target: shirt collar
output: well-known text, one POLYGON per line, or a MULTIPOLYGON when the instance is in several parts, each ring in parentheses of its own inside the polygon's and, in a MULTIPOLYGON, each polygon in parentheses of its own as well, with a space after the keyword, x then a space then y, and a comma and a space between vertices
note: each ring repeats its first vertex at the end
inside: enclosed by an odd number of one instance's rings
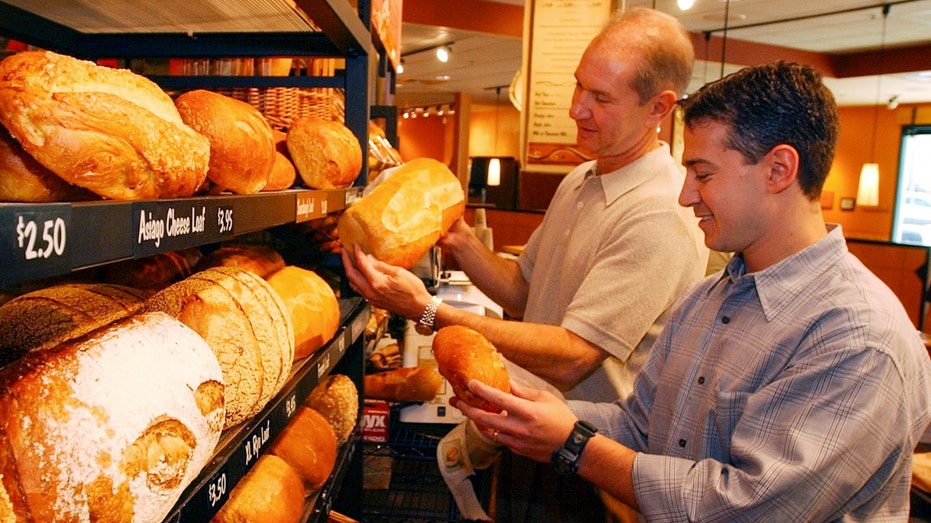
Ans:
POLYGON ((595 172, 597 162, 593 161, 590 165, 585 165, 585 175, 581 177, 576 189, 580 188, 589 178, 599 181, 605 196, 605 203, 609 205, 623 195, 652 178, 658 172, 665 172, 670 164, 674 164, 674 160, 671 155, 668 144, 662 142, 659 147, 647 153, 633 162, 612 172, 589 176, 589 172, 595 172))
POLYGON ((742 256, 734 256, 727 266, 721 278, 730 278, 735 285, 740 285, 745 281, 755 286, 766 319, 770 321, 794 299, 797 289, 807 286, 837 265, 836 264, 847 252, 846 242, 840 224, 827 224, 828 234, 804 249, 756 273, 746 274, 746 266, 742 256))

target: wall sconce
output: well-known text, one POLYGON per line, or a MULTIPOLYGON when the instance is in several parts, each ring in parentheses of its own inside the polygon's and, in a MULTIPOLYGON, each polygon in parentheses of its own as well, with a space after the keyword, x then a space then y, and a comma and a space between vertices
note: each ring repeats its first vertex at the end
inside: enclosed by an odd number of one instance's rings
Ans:
POLYGON ((489 162, 488 166, 487 179, 486 184, 489 186, 500 186, 501 180, 501 169, 500 160, 497 158, 492 158, 489 162))
POLYGON ((866 163, 862 166, 859 180, 856 201, 857 205, 864 206, 872 206, 874 207, 878 205, 879 179, 879 169, 877 163, 866 163))

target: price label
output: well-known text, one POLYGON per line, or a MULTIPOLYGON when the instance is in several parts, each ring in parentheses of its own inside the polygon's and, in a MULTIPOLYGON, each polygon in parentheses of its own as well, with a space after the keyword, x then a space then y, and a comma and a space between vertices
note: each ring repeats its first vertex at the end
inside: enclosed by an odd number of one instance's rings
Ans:
POLYGON ((217 210, 217 227, 219 235, 232 235, 233 231, 233 208, 221 206, 217 210))
POLYGON ((287 399, 284 406, 285 412, 287 418, 291 418, 294 414, 296 410, 297 406, 297 401, 296 397, 292 393, 287 399))
POLYGON ((0 282, 3 286, 11 284, 71 272, 71 261, 69 241, 69 228, 71 220, 71 209, 69 204, 23 205, 0 205, 0 244, 6 251, 3 256, 5 261, 0 282))
POLYGON ((325 210, 321 206, 325 208, 326 196, 322 191, 307 191, 298 193, 296 197, 296 222, 302 222, 326 216, 325 210))
POLYGON ((227 494, 227 476, 225 472, 222 472, 211 480, 207 487, 207 492, 208 500, 211 506, 212 507, 221 505, 227 494))

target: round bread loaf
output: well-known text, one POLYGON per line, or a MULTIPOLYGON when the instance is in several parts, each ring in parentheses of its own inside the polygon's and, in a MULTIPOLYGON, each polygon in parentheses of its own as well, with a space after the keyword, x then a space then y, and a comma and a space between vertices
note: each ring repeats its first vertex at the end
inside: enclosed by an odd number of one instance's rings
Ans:
POLYGON ((260 457, 253 467, 232 490, 229 498, 217 514, 211 519, 211 523, 296 523, 302 520, 304 504, 304 489, 301 479, 289 464, 279 457, 272 454, 265 454, 260 457))
POLYGON ((304 185, 313 189, 332 189, 350 186, 361 172, 362 162, 362 150, 358 139, 343 123, 312 116, 304 116, 293 121, 287 133, 286 143, 291 158, 304 185))
POLYGON ((309 407, 301 406, 287 425, 269 448, 269 452, 280 457, 290 465, 303 481, 306 495, 310 495, 318 491, 330 476, 335 465, 337 449, 337 440, 332 426, 319 412, 309 407))
POLYGON ((286 133, 273 128, 272 132, 276 150, 274 165, 269 175, 267 183, 263 191, 277 191, 287 189, 293 186, 297 176, 295 168, 288 155, 286 140, 286 133))
POLYGON ((109 325, 82 338, 42 351, 32 352, 0 371, 0 476, 18 521, 119 521, 144 523, 163 520, 183 492, 212 457, 223 427, 223 383, 218 363, 203 339, 190 329, 163 313, 139 314, 109 325))
POLYGON ((148 299, 144 305, 145 310, 163 311, 183 322, 204 338, 219 361, 226 386, 226 428, 231 427, 257 414, 287 381, 293 358, 293 332, 284 304, 267 282, 249 271, 233 267, 214 267, 197 273, 164 289, 148 299))
POLYGON ((267 281, 283 301, 290 317, 294 333, 294 359, 298 360, 311 354, 321 347, 334 336, 339 327, 340 319, 339 303, 333 290, 325 280, 313 271, 294 266, 287 266, 267 276, 267 281))
POLYGON ((92 283, 71 283, 52 286, 18 296, 0 306, 0 367, 18 359, 28 352, 48 348, 78 337, 117 320, 127 317, 141 309, 147 294, 143 291, 120 285, 92 283))
POLYGON ((464 212, 465 198, 460 182, 445 165, 438 161, 427 158, 420 158, 407 163, 397 169, 385 180, 343 212, 339 219, 338 230, 339 239, 344 249, 351 253, 353 244, 359 244, 364 251, 387 263, 405 268, 412 268, 464 212))
POLYGON ((473 406, 492 412, 500 412, 499 408, 475 396, 467 387, 468 381, 475 379, 487 385, 510 393, 510 380, 503 359, 494 346, 480 333, 468 327, 455 325, 442 328, 434 336, 432 348, 440 373, 447 379, 457 397, 473 406))
POLYGON ((0 121, 27 152, 40 163, 70 184, 80 186, 108 199, 125 200, 181 197, 193 195, 206 179, 210 149, 209 140, 184 124, 171 98, 153 82, 128 70, 98 66, 94 63, 46 51, 24 51, 0 61, 0 121))
POLYGON ((262 278, 266 278, 275 272, 285 267, 286 263, 281 255, 275 250, 265 245, 249 244, 226 244, 202 257, 194 268, 194 273, 213 267, 235 267, 246 270, 262 278))
POLYGON ((358 419, 360 407, 358 389, 348 376, 341 374, 331 374, 316 386, 307 399, 305 405, 315 410, 325 417, 333 428, 339 445, 346 443, 355 429, 358 419))
POLYGON ((198 248, 189 248, 176 251, 171 251, 142 258, 123 261, 106 265, 103 269, 102 280, 108 283, 123 285, 152 292, 158 291, 191 275, 196 264, 201 258, 202 254, 198 248))
POLYGON ((237 194, 256 194, 265 187, 275 162, 275 147, 271 128, 264 116, 248 103, 215 92, 204 90, 194 90, 182 94, 174 101, 184 122, 209 140, 210 144, 209 168, 207 172, 208 179, 220 188, 227 189, 237 194))
POLYGON ((397 402, 427 402, 433 400, 439 392, 443 382, 443 378, 435 368, 419 367, 404 367, 366 374, 364 378, 364 394, 367 399, 376 399, 397 402))
POLYGON ((69 184, 46 168, 24 151, 19 143, 0 125, 0 201, 38 203, 47 202, 88 200, 97 198, 93 193, 69 184))

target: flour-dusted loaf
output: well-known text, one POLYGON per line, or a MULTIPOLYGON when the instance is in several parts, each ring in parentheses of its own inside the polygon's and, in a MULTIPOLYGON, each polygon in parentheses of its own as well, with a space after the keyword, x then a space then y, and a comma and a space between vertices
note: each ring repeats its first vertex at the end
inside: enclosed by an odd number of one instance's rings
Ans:
POLYGON ((219 361, 226 387, 226 427, 232 427, 257 414, 284 385, 289 376, 293 358, 293 330, 284 304, 265 280, 248 271, 234 267, 214 267, 197 273, 164 289, 147 300, 143 309, 162 311, 180 320, 204 338, 219 361))
POLYGON ((346 443, 355 429, 359 415, 360 405, 358 389, 353 381, 347 376, 343 374, 330 374, 314 388, 304 404, 317 411, 327 419, 333 428, 336 435, 338 446, 346 443))
POLYGON ((262 114, 248 103, 209 90, 194 90, 182 94, 174 101, 182 118, 185 123, 208 139, 210 143, 210 156, 207 177, 219 189, 227 189, 237 194, 255 194, 265 187, 275 162, 275 145, 272 134, 272 128, 262 114))
POLYGON ((287 266, 267 276, 267 281, 283 301, 291 319, 295 340, 294 360, 298 360, 310 355, 331 339, 339 328, 340 318, 339 303, 333 290, 325 280, 313 271, 295 266, 287 266))
POLYGON ((216 515, 211 519, 211 523, 298 523, 302 520, 304 504, 304 488, 300 477, 288 463, 274 454, 265 454, 260 457, 253 467, 233 489, 227 501, 216 515))
POLYGON ((269 452, 285 460, 302 479, 307 496, 317 492, 327 480, 334 469, 337 450, 337 440, 332 426, 322 414, 308 406, 299 406, 293 418, 269 447, 269 452))
POLYGON ((184 124, 171 98, 153 82, 128 70, 105 67, 48 51, 26 51, 11 55, 0 62, 0 120, 27 153, 68 183, 85 188, 103 197, 116 200, 131 200, 190 196, 201 187, 206 177, 210 152, 209 140, 184 124))
POLYGON ((465 198, 460 182, 445 165, 433 159, 421 158, 409 162, 400 167, 369 193, 347 209, 339 219, 338 235, 344 249, 351 253, 353 244, 359 244, 364 251, 387 263, 407 268, 413 267, 464 212, 465 198))
POLYGON ((0 371, 0 473, 4 490, 18 521, 69 522, 81 521, 150 523, 162 520, 213 455, 223 426, 223 382, 218 362, 202 338, 181 323, 160 312, 132 316, 82 337, 49 349, 30 353, 0 371))
POLYGON ((143 291, 120 285, 96 283, 69 283, 47 287, 18 296, 0 306, 0 367, 20 358, 29 351, 52 347, 120 319, 127 317, 140 310, 148 294, 143 291))
POLYGON ((291 158, 304 185, 309 188, 318 189, 332 189, 350 186, 360 174, 363 160, 361 147, 358 139, 343 123, 312 116, 304 116, 293 121, 287 132, 286 143, 291 158))

